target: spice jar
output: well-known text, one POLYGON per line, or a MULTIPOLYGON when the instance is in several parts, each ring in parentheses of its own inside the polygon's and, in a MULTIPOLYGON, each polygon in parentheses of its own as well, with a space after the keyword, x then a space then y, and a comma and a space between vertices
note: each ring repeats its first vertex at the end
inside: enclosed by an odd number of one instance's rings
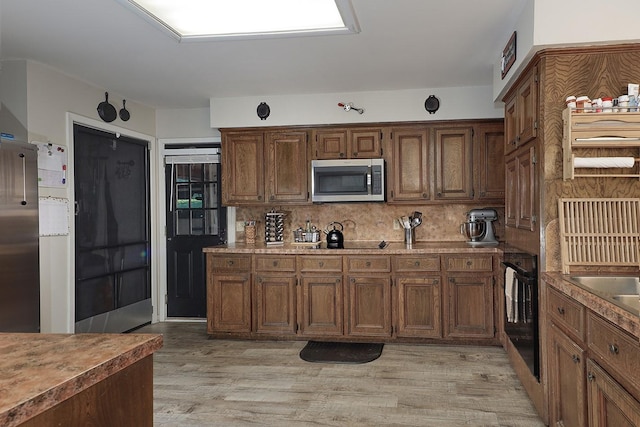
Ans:
POLYGON ((592 112, 601 113, 603 108, 603 102, 601 98, 597 98, 591 101, 592 108, 593 109, 589 111, 592 112))
POLYGON ((618 97, 618 101, 619 111, 622 112, 627 112, 628 110, 629 96, 627 95, 622 95, 618 97))
POLYGON ((576 112, 578 113, 582 113, 589 110, 591 107, 591 101, 589 97, 587 96, 578 96, 576 100, 576 112))
POLYGON ((602 112, 608 113, 612 112, 613 102, 613 98, 611 97, 602 97, 602 112))
POLYGON ((565 101, 566 103, 566 107, 568 108, 575 109, 576 107, 576 97, 574 96, 568 96, 565 101))

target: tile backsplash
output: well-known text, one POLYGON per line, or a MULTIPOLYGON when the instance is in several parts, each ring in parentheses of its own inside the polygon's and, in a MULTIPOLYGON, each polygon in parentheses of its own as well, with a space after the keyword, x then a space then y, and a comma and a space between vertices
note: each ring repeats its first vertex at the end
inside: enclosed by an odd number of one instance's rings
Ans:
MULTIPOLYGON (((276 211, 285 213, 284 242, 293 242, 293 230, 305 225, 307 219, 321 230, 326 229, 329 223, 335 221, 344 225, 344 240, 394 241, 403 242, 405 232, 400 228, 394 230, 394 220, 403 215, 408 216, 415 211, 423 212, 423 222, 415 231, 416 241, 466 241, 465 236, 460 233, 460 224, 466 221, 466 212, 474 208, 490 207, 497 210, 499 218, 494 224, 496 237, 502 241, 504 237, 504 207, 458 204, 436 205, 389 205, 385 203, 328 203, 303 206, 273 206, 276 211)), ((264 241, 264 216, 272 207, 237 207, 236 212, 236 221, 244 221, 253 220, 257 221, 257 231, 256 242, 264 241)), ((236 232, 236 241, 244 243, 244 232, 236 232)))

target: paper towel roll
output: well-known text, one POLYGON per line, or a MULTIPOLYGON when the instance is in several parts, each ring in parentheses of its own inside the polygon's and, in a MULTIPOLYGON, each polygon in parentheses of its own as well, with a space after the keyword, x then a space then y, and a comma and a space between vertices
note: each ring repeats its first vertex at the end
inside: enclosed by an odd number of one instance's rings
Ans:
POLYGON ((590 158, 578 157, 574 157, 574 168, 630 168, 634 166, 635 161, 633 157, 596 157, 590 158))

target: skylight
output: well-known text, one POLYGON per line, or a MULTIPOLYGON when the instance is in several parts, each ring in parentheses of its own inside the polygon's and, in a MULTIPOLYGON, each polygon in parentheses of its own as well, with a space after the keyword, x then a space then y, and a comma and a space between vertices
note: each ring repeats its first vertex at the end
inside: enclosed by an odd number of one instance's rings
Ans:
POLYGON ((116 0, 124 5, 132 9, 153 23, 159 25, 181 41, 196 40, 210 40, 234 38, 289 37, 305 35, 343 34, 360 32, 350 0, 178 0, 116 0))

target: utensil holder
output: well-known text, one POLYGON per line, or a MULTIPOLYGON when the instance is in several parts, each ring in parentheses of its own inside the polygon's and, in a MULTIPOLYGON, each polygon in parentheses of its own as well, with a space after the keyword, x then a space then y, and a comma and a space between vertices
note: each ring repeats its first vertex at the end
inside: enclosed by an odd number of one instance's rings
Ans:
POLYGON ((245 243, 250 244, 255 244, 256 240, 256 226, 254 225, 246 225, 244 229, 245 233, 245 243))
POLYGON ((415 242, 415 236, 414 229, 412 228, 405 228, 404 231, 404 241, 406 246, 412 246, 415 242))

